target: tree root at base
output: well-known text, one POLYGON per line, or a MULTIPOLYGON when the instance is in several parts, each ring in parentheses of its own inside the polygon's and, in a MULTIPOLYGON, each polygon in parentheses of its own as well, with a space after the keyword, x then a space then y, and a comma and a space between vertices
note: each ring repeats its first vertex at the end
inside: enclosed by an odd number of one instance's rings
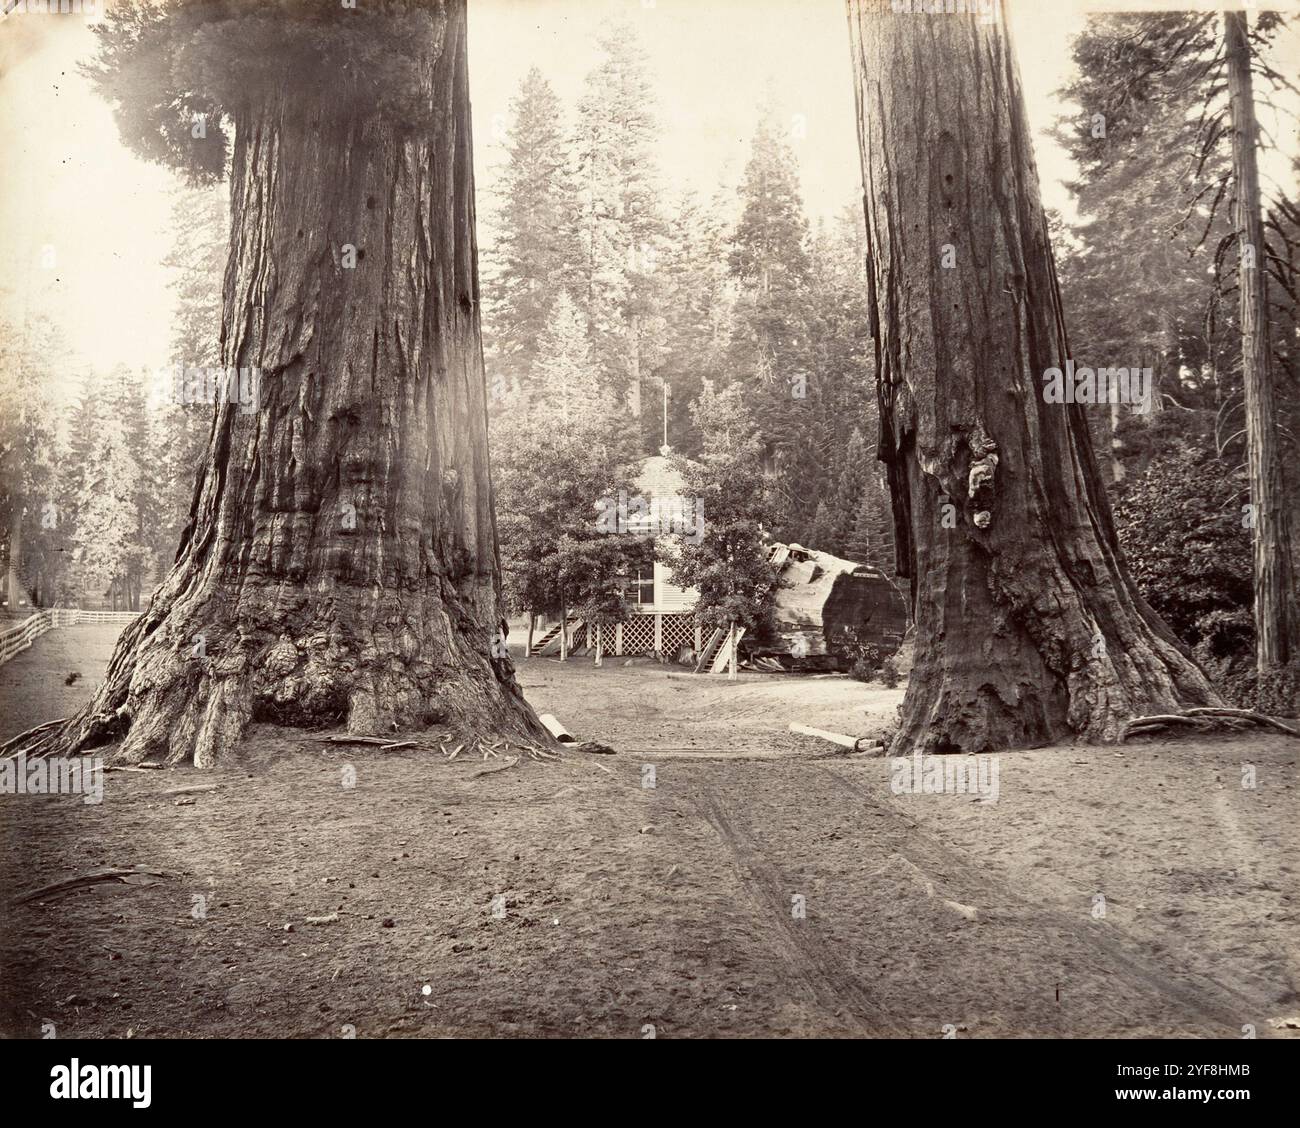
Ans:
POLYGON ((1147 734, 1175 725, 1195 728, 1201 731, 1226 730, 1236 731, 1255 725, 1274 729, 1292 737, 1300 739, 1300 731, 1265 715, 1251 710, 1222 707, 1194 707, 1172 714, 1155 715, 1136 718, 1126 723, 1117 740, 1121 744, 1131 736, 1147 734))

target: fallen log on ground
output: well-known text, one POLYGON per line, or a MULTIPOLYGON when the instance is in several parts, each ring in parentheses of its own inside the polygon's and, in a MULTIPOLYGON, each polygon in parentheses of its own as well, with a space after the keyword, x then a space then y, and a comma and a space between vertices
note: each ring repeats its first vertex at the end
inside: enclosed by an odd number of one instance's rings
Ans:
POLYGON ((138 867, 128 869, 116 868, 105 868, 49 884, 23 894, 11 900, 10 904, 15 906, 59 894, 101 883, 112 882, 131 884, 156 884, 152 882, 132 882, 130 878, 139 877, 169 878, 177 876, 171 872, 138 867))
POLYGON ((857 738, 850 736, 796 723, 791 723, 788 730, 793 733, 811 736, 827 741, 855 751, 858 743, 857 738))
POLYGON ((788 729, 793 733, 811 736, 827 741, 857 753, 878 754, 884 751, 884 747, 878 740, 867 737, 854 737, 844 734, 832 732, 801 724, 791 723, 788 729))
POLYGON ((541 714, 537 717, 543 725, 559 743, 576 743, 576 740, 558 720, 553 714, 541 714))

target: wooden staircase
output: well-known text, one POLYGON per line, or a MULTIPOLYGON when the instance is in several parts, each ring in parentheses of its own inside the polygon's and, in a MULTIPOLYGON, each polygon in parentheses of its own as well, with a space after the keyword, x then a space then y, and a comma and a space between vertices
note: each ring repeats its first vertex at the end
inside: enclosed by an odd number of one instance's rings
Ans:
MULTIPOLYGON (((728 644, 728 631, 724 628, 718 628, 713 631, 704 647, 694 668, 694 673, 699 673, 708 666, 710 673, 725 673, 729 668, 732 648, 728 644)), ((768 562, 779 576, 790 561, 790 547, 780 543, 769 550, 768 562)), ((746 628, 739 628, 735 633, 734 643, 737 649, 746 632, 746 628)))
MULTIPOLYGON (((729 667, 732 647, 728 643, 728 631, 724 628, 718 628, 712 632, 694 668, 694 673, 699 673, 707 666, 710 673, 726 673, 729 667)), ((735 634, 734 645, 738 647, 746 632, 746 628, 738 628, 735 634)))
POLYGON ((737 628, 734 634, 734 642, 729 645, 726 631, 722 631, 723 637, 711 668, 711 673, 718 674, 727 672, 730 664, 733 644, 737 651, 740 643, 746 633, 746 628, 737 628))
MULTIPOLYGON (((529 657, 542 655, 552 648, 559 649, 559 636, 561 625, 557 623, 540 639, 535 641, 529 653, 529 657)), ((571 616, 567 621, 568 625, 575 629, 582 625, 582 620, 571 616)))
POLYGON ((695 665, 693 672, 699 674, 707 664, 710 666, 726 638, 726 629, 718 628, 711 633, 695 665))

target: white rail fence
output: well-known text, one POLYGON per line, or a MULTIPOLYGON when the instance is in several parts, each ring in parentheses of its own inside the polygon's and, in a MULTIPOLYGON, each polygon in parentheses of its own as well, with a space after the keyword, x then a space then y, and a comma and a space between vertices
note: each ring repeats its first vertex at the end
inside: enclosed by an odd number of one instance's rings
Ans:
POLYGON ((0 666, 31 646, 34 640, 50 629, 83 623, 110 624, 114 623, 127 624, 139 616, 139 612, 96 611, 68 608, 55 608, 36 612, 21 622, 0 631, 0 666))

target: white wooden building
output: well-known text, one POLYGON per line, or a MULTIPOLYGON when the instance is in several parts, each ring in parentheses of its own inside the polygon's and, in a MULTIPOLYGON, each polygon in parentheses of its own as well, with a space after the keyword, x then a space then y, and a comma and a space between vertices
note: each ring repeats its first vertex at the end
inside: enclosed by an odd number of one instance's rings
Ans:
MULTIPOLYGON (((650 575, 644 571, 629 579, 625 594, 632 612, 628 620, 615 628, 614 653, 633 655, 661 653, 671 658, 687 645, 697 652, 701 646, 701 632, 694 615, 699 592, 692 588, 682 588, 673 584, 671 578, 677 546, 670 536, 661 535, 656 540, 654 565, 650 575)), ((645 460, 634 483, 639 495, 651 501, 674 502, 683 498, 684 482, 667 457, 656 455, 645 460)))
MULTIPOLYGON (((685 645, 698 652, 702 645, 702 633, 694 614, 699 592, 674 585, 671 578, 676 545, 670 535, 657 536, 654 565, 629 577, 624 592, 630 611, 627 621, 604 629, 604 651, 613 655, 641 656, 659 654, 671 660, 685 645)), ((638 497, 661 504, 681 501, 685 482, 665 456, 646 457, 632 486, 638 497)), ((575 616, 569 623, 571 652, 579 653, 595 644, 595 631, 575 616)), ((559 626, 555 623, 533 646, 533 655, 559 651, 559 626)), ((628 532, 639 531, 633 515, 628 532)))

